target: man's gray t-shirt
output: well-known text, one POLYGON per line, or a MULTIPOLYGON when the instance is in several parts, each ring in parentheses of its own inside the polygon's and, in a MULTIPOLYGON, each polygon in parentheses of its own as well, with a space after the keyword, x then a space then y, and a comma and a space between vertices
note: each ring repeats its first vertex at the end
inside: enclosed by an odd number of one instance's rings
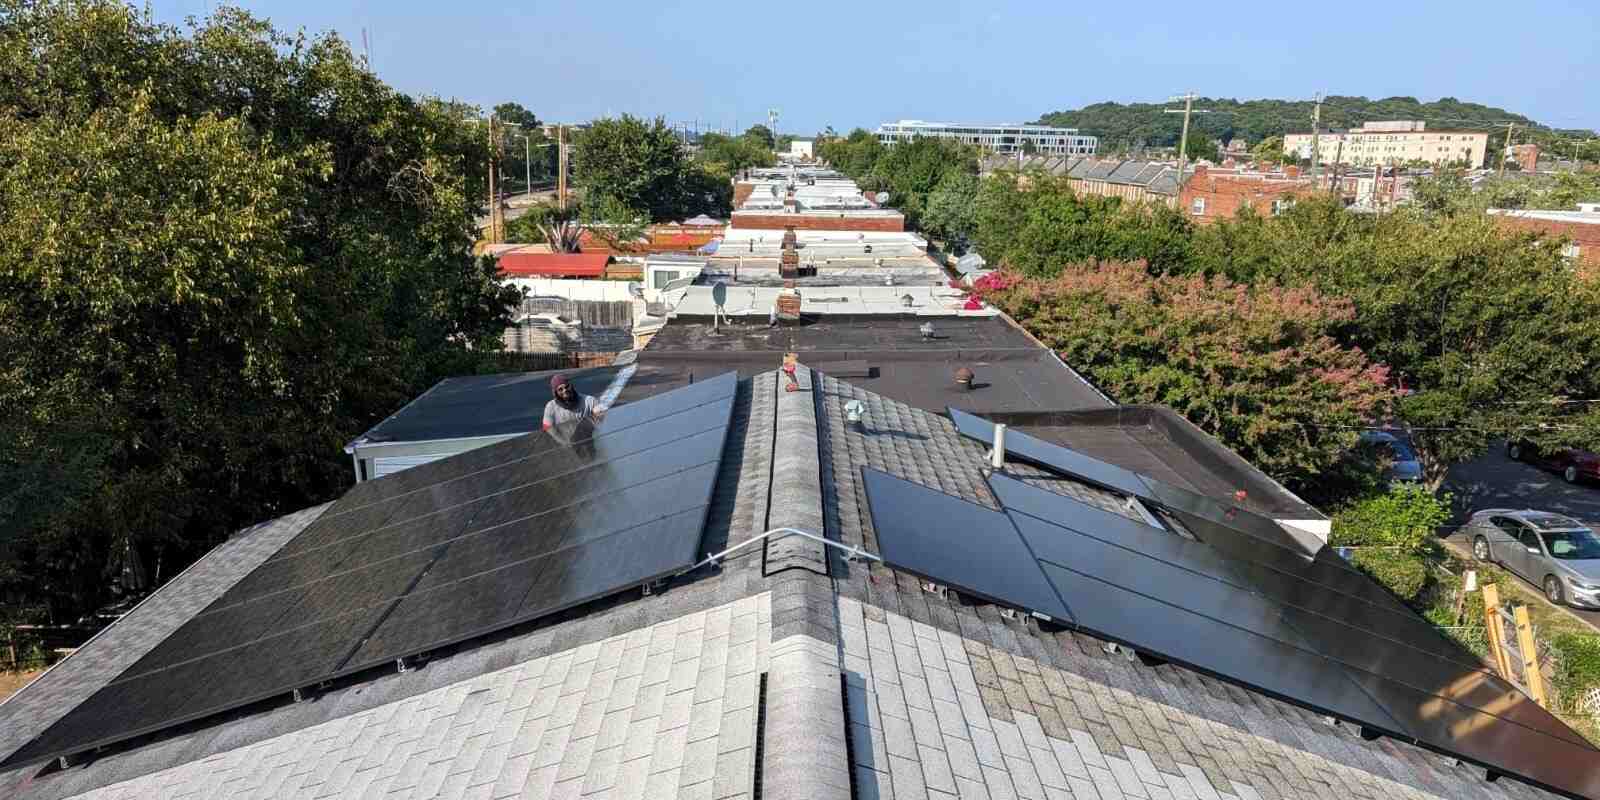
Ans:
POLYGON ((553 427, 580 421, 585 418, 592 418, 599 401, 594 397, 587 395, 581 395, 577 404, 571 408, 565 406, 555 399, 548 401, 545 407, 543 417, 543 427, 547 429, 553 427))

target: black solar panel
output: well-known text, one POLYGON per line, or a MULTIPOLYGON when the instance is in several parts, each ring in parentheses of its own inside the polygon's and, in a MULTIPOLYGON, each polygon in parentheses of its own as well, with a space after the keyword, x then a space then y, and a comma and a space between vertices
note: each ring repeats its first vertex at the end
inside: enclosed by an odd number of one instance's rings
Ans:
POLYGON ((695 562, 731 416, 737 377, 730 373, 611 410, 601 422, 568 426, 491 445, 356 486, 299 535, 155 648, 8 760, 21 763, 82 751, 288 692, 537 618, 681 571, 695 562))
MULTIPOLYGON (((1228 504, 1091 457, 1068 448, 1036 438, 1020 431, 1008 429, 1005 439, 1006 457, 1069 476, 1112 492, 1129 496, 1195 517, 1226 525, 1270 545, 1286 548, 1303 556, 1314 555, 1322 546, 1322 540, 1309 533, 1288 530, 1271 519, 1237 506, 1228 504)), ((993 447, 994 423, 951 406, 947 412, 962 435, 993 447)))
POLYGON ((1600 797, 1600 751, 1407 608, 1373 599, 1384 591, 1367 577, 1330 562, 1338 558, 1323 552, 1315 559, 1250 557, 1269 548, 1238 546, 1254 539, 1219 524, 1198 524, 1194 541, 996 473, 988 480, 1003 510, 994 511, 870 469, 863 470, 871 516, 881 554, 889 565, 1025 611, 1040 612, 1092 634, 1271 696, 1512 775, 1573 797, 1600 797))

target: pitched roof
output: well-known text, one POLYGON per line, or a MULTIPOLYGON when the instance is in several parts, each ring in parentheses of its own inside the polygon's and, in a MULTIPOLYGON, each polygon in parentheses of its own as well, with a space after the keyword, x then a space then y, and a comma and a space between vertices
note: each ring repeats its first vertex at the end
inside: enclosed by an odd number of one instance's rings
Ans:
POLYGON ((352 444, 371 444, 389 442, 411 442, 527 433, 540 427, 544 405, 552 398, 549 386, 550 379, 557 374, 566 375, 581 394, 600 396, 616 377, 621 367, 574 369, 453 377, 444 379, 357 438, 352 444))
MULTIPOLYGON (((790 535, 728 555, 717 567, 701 567, 653 594, 628 593, 436 655, 422 668, 331 688, 312 702, 274 704, 210 721, 43 776, 36 765, 0 773, 0 794, 20 798, 190 796, 223 797, 764 797, 770 798, 935 797, 1482 798, 1549 796, 1510 779, 1486 784, 1481 772, 1387 738, 1369 742, 1306 711, 1174 666, 1142 666, 1079 633, 1045 628, 951 594, 929 592, 916 577, 844 558, 790 535)), ((982 445, 960 436, 944 416, 800 367, 797 392, 784 392, 782 374, 770 369, 741 380, 702 547, 715 553, 782 524, 802 527, 871 552, 877 544, 859 483, 861 466, 873 467, 991 507, 982 445), (844 406, 857 399, 866 407, 862 425, 848 423, 844 406)), ((199 607, 210 597, 189 575, 229 584, 292 537, 296 523, 284 522, 242 562, 247 537, 220 548, 158 594, 199 607)), ((175 627, 140 609, 57 668, 57 680, 116 668, 116 646, 175 627)), ((1110 511, 1131 515, 1119 496, 1016 464, 1014 475, 1110 511)), ((0 731, 8 732, 45 697, 35 685, 0 707, 0 731)))

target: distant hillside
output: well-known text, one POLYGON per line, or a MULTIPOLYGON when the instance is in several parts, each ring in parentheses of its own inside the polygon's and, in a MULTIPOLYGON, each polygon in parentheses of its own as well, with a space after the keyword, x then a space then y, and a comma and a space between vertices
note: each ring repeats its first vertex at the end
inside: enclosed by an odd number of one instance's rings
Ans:
MULTIPOLYGON (((1430 128, 1492 130, 1513 120, 1519 128, 1527 126, 1541 127, 1528 118, 1501 109, 1446 97, 1428 104, 1411 97, 1395 97, 1373 100, 1363 97, 1331 96, 1324 101, 1322 113, 1323 126, 1339 128, 1357 127, 1364 121, 1391 120, 1425 120, 1430 128)), ((1163 108, 1182 108, 1181 102, 1157 104, 1105 102, 1078 109, 1044 114, 1040 123, 1076 128, 1102 139, 1102 150, 1136 146, 1176 146, 1181 133, 1182 114, 1163 114, 1163 108)), ((1311 130, 1313 107, 1312 101, 1207 99, 1196 100, 1196 109, 1212 109, 1212 113, 1193 116, 1194 124, 1214 139, 1225 142, 1241 136, 1252 145, 1267 137, 1311 130)))

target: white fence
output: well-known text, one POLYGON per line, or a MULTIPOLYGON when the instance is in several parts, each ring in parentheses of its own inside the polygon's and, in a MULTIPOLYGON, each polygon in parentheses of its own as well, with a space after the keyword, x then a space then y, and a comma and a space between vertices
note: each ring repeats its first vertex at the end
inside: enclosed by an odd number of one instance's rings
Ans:
POLYGON ((526 295, 559 297, 570 300, 587 301, 629 301, 628 282, 612 280, 559 279, 545 278, 507 278, 506 284, 523 290, 526 295))

